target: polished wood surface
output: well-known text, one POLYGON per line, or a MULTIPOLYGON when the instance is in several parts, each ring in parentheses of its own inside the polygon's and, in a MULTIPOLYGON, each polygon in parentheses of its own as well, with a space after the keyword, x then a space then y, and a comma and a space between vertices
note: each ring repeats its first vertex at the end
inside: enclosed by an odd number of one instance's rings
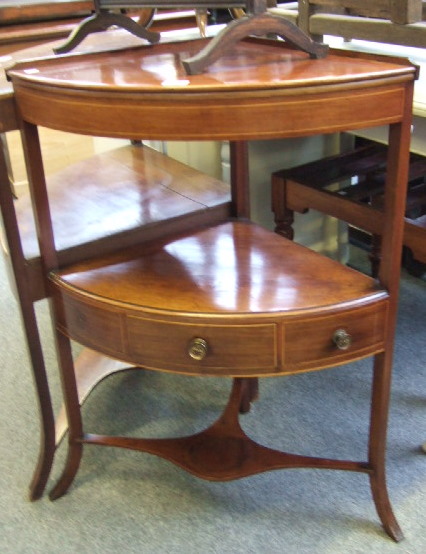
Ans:
MULTIPOLYGON (((193 225, 198 221, 219 221, 230 214, 229 198, 229 186, 218 180, 207 176, 148 147, 126 146, 91 157, 73 165, 48 179, 49 194, 56 245, 61 266, 78 260, 150 240, 193 225)), ((21 232, 22 247, 28 266, 28 284, 36 300, 47 296, 42 271, 36 229, 29 196, 23 196, 16 204, 18 222, 21 232)))
MULTIPOLYGON (((5 70, 22 61, 46 59, 53 59, 62 64, 71 55, 55 55, 55 48, 62 43, 57 40, 21 49, 15 52, 10 53, 0 57, 0 107, 7 105, 9 110, 13 112, 15 108, 10 108, 6 100, 14 96, 13 88, 11 84, 7 79, 5 70)), ((122 50, 136 48, 147 43, 146 42, 121 30, 112 29, 101 34, 97 33, 88 37, 76 49, 73 56, 80 56, 86 54, 92 54, 104 52, 114 52, 122 50)), ((200 37, 197 29, 187 29, 181 31, 183 37, 196 40, 200 37)), ((175 31, 169 32, 165 31, 162 35, 162 43, 169 43, 177 40, 175 31)), ((4 132, 8 130, 17 128, 17 122, 15 118, 14 125, 10 129, 5 127, 4 113, 0 119, 0 131, 4 132)), ((159 22, 168 18, 163 15, 159 18, 159 22)))
MULTIPOLYGON (((250 390, 253 380, 236 378, 234 382, 228 403, 222 415, 209 427, 199 433, 187 437, 163 439, 148 439, 125 437, 111 437, 86 433, 81 440, 82 444, 113 446, 146 452, 165 458, 198 477, 212 481, 227 481, 257 474, 261 472, 280 469, 299 468, 334 469, 369 473, 369 469, 363 462, 299 455, 268 448, 251 439, 241 427, 238 417, 242 400, 250 390)), ((58 486, 52 491, 57 495, 62 492, 58 486)))
POLYGON ((323 60, 315 60, 281 43, 252 39, 242 42, 234 52, 210 67, 207 73, 181 79, 181 56, 191 54, 203 42, 172 43, 110 53, 22 64, 7 72, 14 85, 26 151, 40 253, 53 298, 57 348, 69 425, 69 449, 64 471, 51 493, 52 500, 67 492, 77 473, 84 443, 123 447, 155 453, 206 479, 237 478, 279 467, 312 467, 367 472, 377 511, 387 533, 396 540, 403 538, 388 497, 385 475, 386 430, 389 401, 407 177, 413 85, 418 70, 408 62, 399 63, 394 59, 333 53, 323 60), (117 258, 102 255, 70 267, 63 267, 56 247, 36 125, 108 136, 195 139, 219 138, 232 140, 232 214, 240 219, 204 225, 117 253, 117 258), (389 144, 382 228, 383 240, 378 282, 330 262, 249 223, 247 156, 246 139, 288 137, 389 123, 389 144), (114 357, 137 360, 154 369, 199 375, 210 374, 236 378, 227 409, 213 426, 193 436, 167 440, 102 436, 85 433, 69 336, 99 351, 114 350, 114 357), (317 369, 358 359, 365 355, 374 355, 372 394, 367 460, 362 462, 299 456, 270 450, 251 441, 239 428, 238 413, 255 395, 254 381, 258 376, 317 369))
MULTIPOLYGON (((15 106, 13 100, 14 94, 12 84, 7 80, 5 70, 16 63, 23 60, 33 60, 41 58, 55 58, 54 48, 60 44, 60 41, 54 41, 33 46, 21 49, 15 52, 9 52, 0 57, 0 132, 4 133, 18 128, 18 123, 15 111, 15 106)), ((87 38, 79 47, 75 52, 81 54, 104 51, 111 49, 117 49, 136 46, 140 45, 141 40, 129 34, 117 31, 108 31, 107 36, 97 34, 87 38)), ((56 56, 57 61, 63 58, 56 56)), ((167 40, 166 36, 163 40, 167 40)))
POLYGON ((180 62, 204 45, 209 40, 200 39, 191 41, 158 44, 155 48, 151 46, 94 54, 89 57, 72 55, 54 60, 32 60, 18 65, 10 71, 15 81, 15 86, 29 82, 35 90, 37 85, 54 87, 71 88, 77 97, 79 90, 89 95, 91 91, 125 94, 134 91, 140 93, 156 92, 165 95, 169 92, 188 93, 203 92, 207 93, 241 91, 248 92, 254 90, 283 91, 308 86, 308 90, 298 90, 305 93, 313 91, 314 87, 359 82, 364 89, 370 80, 397 77, 409 79, 414 71, 413 64, 389 57, 370 55, 355 55, 349 52, 333 50, 320 62, 310 59, 306 53, 290 48, 284 43, 258 39, 242 41, 235 52, 218 61, 209 71, 200 75, 186 76, 180 62))
POLYGON ((411 64, 403 65, 385 57, 347 55, 341 52, 331 53, 320 63, 303 53, 276 42, 252 39, 240 43, 235 49, 235 54, 223 57, 206 74, 186 76, 180 61, 200 50, 204 42, 199 40, 157 45, 154 52, 151 46, 87 57, 73 56, 59 61, 29 62, 9 70, 23 117, 30 122, 71 132, 120 137, 178 140, 233 140, 264 139, 330 132, 392 123, 400 120, 402 113, 401 93, 405 83, 413 78, 416 70, 411 64), (334 117, 327 116, 331 100, 334 117), (135 126, 135 119, 146 124, 135 126), (142 93, 145 102, 139 102, 142 93), (43 108, 49 102, 49 111, 43 108), (363 109, 368 103, 370 110, 363 109))
POLYGON ((166 242, 156 241, 150 246, 70 267, 52 276, 59 329, 79 342, 106 354, 143 367, 191 374, 246 376, 272 375, 335 365, 383 351, 384 331, 381 322, 387 307, 387 293, 379 288, 374 280, 280 237, 253 224, 235 222, 207 228, 166 242), (201 336, 208 344, 208 354, 200 361, 191 359, 187 351, 191 338, 201 336), (333 342, 333 335, 341 327, 353 337, 351 347, 340 351, 333 342), (318 268, 312 276, 312 267, 318 268))
POLYGON ((234 222, 192 232, 187 236, 157 241, 140 249, 128 249, 108 257, 96 258, 68 267, 58 275, 83 295, 102 297, 113 304, 135 306, 135 310, 169 317, 175 312, 198 318, 220 316, 237 319, 284 313, 291 316, 314 312, 326 314, 338 305, 356 305, 369 297, 375 298, 380 289, 374 280, 333 260, 325 258, 311 250, 279 238, 276 234, 254 224, 234 222), (310 268, 318 266, 315 276, 310 276, 310 268), (114 286, 120 278, 120 288, 114 286))

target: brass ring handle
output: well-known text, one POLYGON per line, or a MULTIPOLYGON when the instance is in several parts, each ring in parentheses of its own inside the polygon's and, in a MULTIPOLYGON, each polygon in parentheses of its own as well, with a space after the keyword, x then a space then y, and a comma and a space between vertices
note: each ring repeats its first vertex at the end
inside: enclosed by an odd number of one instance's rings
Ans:
POLYGON ((198 337, 191 340, 188 347, 188 353, 191 358, 198 361, 203 360, 206 356, 208 352, 208 346, 207 341, 198 337))
POLYGON ((352 342, 352 338, 351 336, 346 330, 342 329, 337 329, 339 330, 336 330, 333 336, 333 341, 336 346, 339 350, 346 350, 351 346, 352 342))

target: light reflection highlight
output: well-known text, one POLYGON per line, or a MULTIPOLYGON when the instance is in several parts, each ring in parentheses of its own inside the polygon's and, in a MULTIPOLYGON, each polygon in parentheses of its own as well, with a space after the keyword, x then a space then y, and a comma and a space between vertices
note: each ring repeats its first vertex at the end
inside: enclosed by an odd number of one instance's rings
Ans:
POLYGON ((216 309, 226 311, 260 313, 273 307, 277 311, 283 306, 293 306, 297 299, 297 288, 291 277, 285 272, 276 271, 276 260, 268 259, 264 252, 249 241, 241 249, 238 238, 226 233, 220 233, 213 241, 208 243, 197 237, 189 237, 170 244, 165 247, 167 254, 173 257, 186 276, 193 284, 193 290, 202 291, 216 309))

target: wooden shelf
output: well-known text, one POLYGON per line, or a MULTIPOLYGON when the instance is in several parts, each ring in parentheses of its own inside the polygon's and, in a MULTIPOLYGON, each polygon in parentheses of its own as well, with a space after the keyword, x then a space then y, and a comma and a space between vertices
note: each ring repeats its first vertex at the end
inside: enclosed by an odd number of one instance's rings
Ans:
POLYGON ((384 330, 380 322, 386 312, 388 294, 379 288, 374 280, 253 224, 236 222, 218 225, 124 252, 106 259, 96 259, 52 274, 58 326, 62 332, 86 346, 132 364, 152 369, 204 375, 251 376, 274 375, 331 366, 380 352, 384 347, 384 330), (187 348, 191 340, 199 335, 209 344, 207 356, 198 362, 188 355, 187 348), (341 351, 333 341, 334 332, 342 328, 352 336, 352 345, 341 351))

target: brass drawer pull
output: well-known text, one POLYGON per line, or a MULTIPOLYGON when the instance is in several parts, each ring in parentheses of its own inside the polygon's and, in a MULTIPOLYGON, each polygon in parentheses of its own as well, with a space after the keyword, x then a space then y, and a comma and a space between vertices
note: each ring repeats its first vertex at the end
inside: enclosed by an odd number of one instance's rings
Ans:
POLYGON ((333 336, 333 341, 336 346, 339 350, 346 350, 351 346, 352 342, 352 338, 350 334, 346 331, 343 329, 339 329, 337 330, 336 330, 333 336))
POLYGON ((202 360, 206 357, 208 350, 208 346, 206 340, 199 338, 195 338, 191 340, 188 349, 188 353, 191 358, 198 361, 202 360))

